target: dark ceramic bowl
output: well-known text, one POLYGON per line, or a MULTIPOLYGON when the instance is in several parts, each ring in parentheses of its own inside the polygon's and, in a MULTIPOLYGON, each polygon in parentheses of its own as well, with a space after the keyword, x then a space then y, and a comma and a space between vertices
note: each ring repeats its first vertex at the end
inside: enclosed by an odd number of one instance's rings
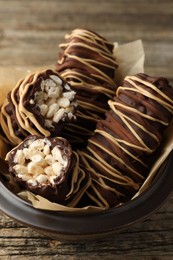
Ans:
POLYGON ((0 185, 0 205, 1 209, 5 214, 14 219, 49 237, 60 240, 76 240, 74 241, 102 238, 109 234, 115 233, 117 231, 125 228, 134 223, 141 221, 161 206, 163 202, 167 199, 173 189, 173 150, 160 169, 155 179, 148 189, 140 196, 122 206, 104 211, 105 212, 83 214, 79 213, 71 213, 47 211, 33 208, 30 204, 16 196, 9 190, 8 190, 1 180, 0 185))

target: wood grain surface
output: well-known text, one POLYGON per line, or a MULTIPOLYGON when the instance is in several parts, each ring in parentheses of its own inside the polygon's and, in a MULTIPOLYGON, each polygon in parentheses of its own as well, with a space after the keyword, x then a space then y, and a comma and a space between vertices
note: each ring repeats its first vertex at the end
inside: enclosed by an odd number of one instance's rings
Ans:
MULTIPOLYGON (((117 41, 120 43, 125 43, 141 38, 143 41, 146 55, 145 68, 146 72, 152 75, 161 75, 169 78, 173 82, 173 0, 140 0, 136 1, 132 0, 89 0, 85 1, 75 0, 0 0, 0 66, 43 66, 56 63, 58 49, 58 44, 63 41, 64 35, 73 29, 79 27, 89 28, 97 32, 111 41, 117 41)), ((155 213, 144 221, 112 236, 99 241, 84 242, 76 243, 62 242, 47 238, 7 217, 2 212, 0 215, 0 259, 4 260, 13 259, 17 259, 21 260, 26 259, 71 259, 143 259, 150 260, 173 259, 173 194, 162 207, 155 213)))

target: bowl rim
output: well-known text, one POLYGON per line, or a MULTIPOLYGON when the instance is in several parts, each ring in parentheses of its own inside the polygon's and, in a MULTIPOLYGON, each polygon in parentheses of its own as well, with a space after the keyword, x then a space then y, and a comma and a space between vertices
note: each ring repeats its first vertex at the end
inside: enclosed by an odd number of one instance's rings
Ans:
POLYGON ((0 181, 0 209, 8 216, 25 225, 35 229, 53 234, 63 234, 67 236, 79 236, 77 235, 90 236, 100 234, 112 233, 118 230, 126 228, 131 225, 144 219, 160 207, 169 196, 173 190, 173 149, 165 161, 162 165, 157 176, 149 188, 145 190, 142 194, 121 206, 102 211, 98 213, 94 212, 87 214, 76 212, 62 212, 43 210, 34 208, 31 204, 25 201, 13 193, 0 181))

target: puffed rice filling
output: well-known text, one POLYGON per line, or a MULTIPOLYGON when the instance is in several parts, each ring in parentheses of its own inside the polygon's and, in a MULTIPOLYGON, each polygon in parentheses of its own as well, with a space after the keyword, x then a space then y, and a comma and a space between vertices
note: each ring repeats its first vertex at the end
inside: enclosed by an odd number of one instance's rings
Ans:
POLYGON ((34 104, 39 107, 40 112, 43 117, 44 115, 45 121, 45 126, 49 128, 53 127, 53 122, 57 124, 60 120, 64 121, 67 116, 71 122, 72 119, 76 119, 76 117, 73 113, 74 109, 77 105, 75 101, 74 100, 76 92, 72 90, 71 90, 70 86, 66 83, 63 89, 62 85, 63 83, 62 81, 58 76, 54 75, 50 75, 48 79, 42 79, 41 86, 41 90, 36 92, 34 96, 34 99, 30 99, 29 102, 30 104, 34 104))
POLYGON ((16 151, 13 161, 16 164, 12 167, 15 171, 17 176, 28 183, 33 186, 38 185, 46 185, 49 183, 54 184, 57 177, 60 176, 62 171, 66 169, 68 162, 67 154, 62 153, 58 144, 52 150, 50 141, 46 138, 42 139, 38 139, 34 141, 30 140, 26 143, 24 148, 16 151))

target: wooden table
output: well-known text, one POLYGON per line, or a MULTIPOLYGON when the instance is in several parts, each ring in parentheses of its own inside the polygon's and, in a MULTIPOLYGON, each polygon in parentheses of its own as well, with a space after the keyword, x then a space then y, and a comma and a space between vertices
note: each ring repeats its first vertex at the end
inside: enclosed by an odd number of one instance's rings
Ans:
MULTIPOLYGON (((173 82, 173 0, 150 0, 129 1, 121 0, 88 0, 84 1, 76 0, 29 0, 31 1, 23 0, 0 0, 0 66, 41 66, 55 63, 58 50, 58 45, 63 39, 64 35, 73 29, 79 27, 89 28, 99 33, 111 41, 116 41, 124 43, 141 38, 143 41, 146 54, 145 68, 147 73, 154 75, 162 75, 167 77, 173 82)), ((124 231, 100 241, 84 242, 77 243, 61 242, 47 238, 16 222, 1 213, 0 222, 0 259, 4 260, 9 259, 111 259, 155 259, 159 260, 164 259, 173 259, 173 194, 167 201, 158 211, 141 223, 136 224, 124 231)))

